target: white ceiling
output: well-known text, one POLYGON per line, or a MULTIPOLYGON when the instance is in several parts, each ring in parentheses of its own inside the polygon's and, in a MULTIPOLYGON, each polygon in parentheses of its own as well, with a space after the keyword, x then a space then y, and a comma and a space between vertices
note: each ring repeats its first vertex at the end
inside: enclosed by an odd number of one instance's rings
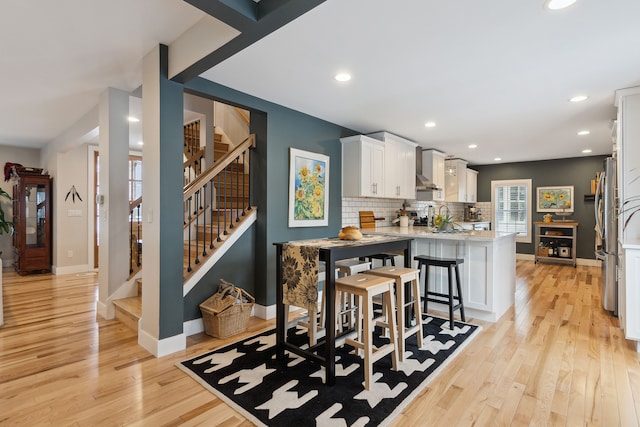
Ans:
MULTIPOLYGON (((611 153, 610 121, 615 117, 614 90, 640 84, 640 2, 636 0, 580 0, 568 10, 552 12, 543 7, 544 0, 467 0, 445 1, 425 0, 329 0, 202 75, 208 79, 363 133, 385 130, 478 164, 493 163, 496 156, 507 162, 583 156, 584 147, 594 150, 590 155, 611 153), (349 71, 354 77, 349 83, 338 83, 331 78, 337 71, 349 71), (580 104, 569 103, 567 98, 584 92, 590 99, 580 104), (438 123, 433 129, 423 126, 428 119, 438 123), (592 131, 588 136, 576 136, 583 128, 592 131)), ((169 44, 203 15, 181 0, 91 1, 67 0, 56 2, 11 2, 3 7, 0 25, 2 79, 0 83, 0 144, 40 146, 61 133, 97 103, 97 97, 108 85, 131 91, 141 83, 141 58, 159 42, 169 44)))

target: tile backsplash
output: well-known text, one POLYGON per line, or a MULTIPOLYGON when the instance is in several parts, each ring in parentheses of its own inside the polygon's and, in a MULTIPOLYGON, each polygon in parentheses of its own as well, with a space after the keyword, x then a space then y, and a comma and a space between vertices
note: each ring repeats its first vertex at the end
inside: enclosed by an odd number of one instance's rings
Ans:
MULTIPOLYGON (((402 209, 403 200, 394 199, 360 198, 342 197, 342 227, 350 225, 359 226, 359 211, 373 211, 375 216, 385 219, 376 222, 377 227, 391 225, 392 220, 398 216, 398 211, 402 209)), ((464 209, 465 203, 454 203, 450 202, 446 203, 450 213, 456 221, 460 221, 464 219, 464 209)), ((482 220, 491 221, 491 202, 479 202, 474 205, 482 211, 482 220)), ((432 203, 437 211, 442 203, 434 202, 406 201, 411 203, 412 206, 425 207, 432 203)))

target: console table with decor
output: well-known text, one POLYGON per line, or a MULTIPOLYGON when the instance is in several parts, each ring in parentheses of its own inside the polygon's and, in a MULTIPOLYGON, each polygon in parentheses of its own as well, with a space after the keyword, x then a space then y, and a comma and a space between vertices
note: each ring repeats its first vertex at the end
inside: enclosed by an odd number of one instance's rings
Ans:
POLYGON ((535 264, 539 261, 566 264, 571 264, 576 268, 577 234, 578 222, 558 221, 550 222, 535 222, 535 264))

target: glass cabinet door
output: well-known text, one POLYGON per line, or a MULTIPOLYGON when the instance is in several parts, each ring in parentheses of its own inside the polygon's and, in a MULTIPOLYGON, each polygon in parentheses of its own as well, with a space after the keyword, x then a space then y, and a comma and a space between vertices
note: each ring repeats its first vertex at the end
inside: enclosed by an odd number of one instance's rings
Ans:
POLYGON ((31 248, 37 248, 46 246, 46 223, 47 219, 46 212, 46 201, 47 193, 45 184, 27 184, 25 190, 25 226, 24 230, 26 247, 31 248))

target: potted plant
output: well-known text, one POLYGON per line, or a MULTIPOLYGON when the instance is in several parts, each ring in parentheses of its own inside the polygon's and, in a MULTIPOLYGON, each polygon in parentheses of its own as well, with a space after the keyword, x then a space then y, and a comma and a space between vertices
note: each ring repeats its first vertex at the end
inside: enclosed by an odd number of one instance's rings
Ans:
POLYGON ((13 229, 13 223, 9 221, 5 218, 5 213, 2 207, 1 203, 3 198, 9 201, 12 200, 11 196, 5 191, 0 187, 0 235, 6 233, 10 233, 13 229))
POLYGON ((453 227, 453 217, 448 213, 444 213, 446 214, 441 214, 437 215, 434 219, 434 223, 435 227, 442 231, 448 231, 452 229, 453 227))

